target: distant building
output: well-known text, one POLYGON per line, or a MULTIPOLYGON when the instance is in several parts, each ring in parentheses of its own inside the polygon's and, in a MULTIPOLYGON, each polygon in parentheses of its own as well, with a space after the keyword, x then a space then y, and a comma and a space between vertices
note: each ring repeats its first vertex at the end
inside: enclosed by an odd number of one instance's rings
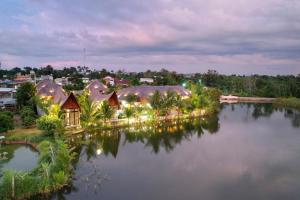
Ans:
POLYGON ((53 80, 53 76, 51 75, 41 75, 40 80, 53 80))
POLYGON ((14 110, 16 107, 16 101, 15 96, 16 90, 13 88, 0 88, 0 108, 6 110, 14 110))
POLYGON ((15 78, 14 79, 15 82, 32 82, 33 80, 31 75, 22 75, 21 73, 17 73, 15 78))
POLYGON ((146 83, 151 84, 155 81, 151 78, 140 78, 140 82, 139 80, 140 83, 146 83))
POLYGON ((106 94, 104 93, 108 90, 107 86, 102 83, 98 80, 94 80, 90 82, 90 84, 86 86, 85 91, 87 91, 89 95, 91 101, 95 103, 100 105, 104 100, 107 100, 110 106, 117 108, 119 108, 119 101, 116 92, 111 92, 110 94, 106 94))
POLYGON ((128 87, 130 85, 130 81, 124 79, 120 79, 116 78, 114 79, 115 81, 115 85, 117 86, 124 87, 128 87))
POLYGON ((68 78, 64 77, 60 77, 62 78, 57 78, 55 79, 55 83, 57 83, 59 85, 64 86, 68 84, 68 78))
POLYGON ((114 78, 110 76, 107 76, 103 78, 104 81, 106 85, 115 86, 115 79, 114 78))
POLYGON ((118 91, 118 96, 119 100, 124 101, 126 101, 126 97, 130 94, 133 94, 139 97, 139 101, 143 103, 148 103, 150 98, 155 92, 155 91, 159 91, 162 95, 164 95, 169 91, 171 91, 175 92, 183 98, 188 98, 191 94, 191 92, 183 87, 181 86, 133 86, 135 87, 130 87, 122 89, 119 93, 118 91))
POLYGON ((90 79, 86 77, 83 77, 82 80, 83 83, 85 84, 89 83, 90 79))

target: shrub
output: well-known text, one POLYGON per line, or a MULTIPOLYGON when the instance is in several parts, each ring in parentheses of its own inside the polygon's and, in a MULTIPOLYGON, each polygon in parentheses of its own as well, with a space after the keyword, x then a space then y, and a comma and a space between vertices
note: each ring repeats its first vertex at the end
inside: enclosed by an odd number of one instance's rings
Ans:
POLYGON ((22 124, 23 126, 27 128, 32 126, 35 123, 36 115, 33 109, 29 106, 26 106, 22 108, 20 114, 21 114, 22 124))
POLYGON ((0 199, 6 200, 13 199, 28 199, 34 195, 43 194, 47 194, 53 191, 61 188, 68 183, 73 168, 71 164, 75 157, 75 153, 72 153, 68 146, 64 142, 60 141, 52 142, 47 141, 43 141, 37 146, 40 152, 39 161, 39 165, 35 169, 28 173, 26 172, 5 171, 3 175, 0 180, 0 199), (13 179, 15 184, 12 184, 13 179), (14 185, 14 189, 12 186, 14 185))
POLYGON ((45 134, 45 135, 50 136, 54 135, 56 131, 57 131, 62 128, 62 123, 61 119, 58 118, 54 116, 50 115, 45 115, 41 117, 37 120, 37 125, 38 129, 42 130, 45 134))
POLYGON ((9 112, 0 112, 0 133, 7 132, 8 130, 12 130, 14 127, 13 114, 9 112))

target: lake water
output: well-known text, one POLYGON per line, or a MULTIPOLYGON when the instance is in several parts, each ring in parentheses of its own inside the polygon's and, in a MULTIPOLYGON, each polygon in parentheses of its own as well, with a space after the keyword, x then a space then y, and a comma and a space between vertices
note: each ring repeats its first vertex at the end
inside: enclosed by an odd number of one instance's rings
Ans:
POLYGON ((146 127, 126 129, 118 132, 114 131, 88 136, 86 143, 78 146, 77 150, 80 154, 76 166, 76 172, 72 187, 53 195, 52 199, 87 200, 91 199, 118 200, 128 200, 137 199, 150 200, 183 199, 196 200, 202 199, 209 200, 226 199, 230 200, 277 199, 300 199, 300 113, 290 109, 274 109, 271 104, 237 104, 235 105, 223 105, 220 113, 207 120, 203 119, 196 119, 191 122, 180 123, 158 127, 146 127))
POLYGON ((2 170, 6 170, 11 169, 9 170, 24 171, 29 171, 36 167, 38 162, 38 153, 29 147, 28 146, 20 145, 4 145, 0 146, 0 153, 7 152, 7 156, 5 157, 8 159, 0 160, 0 171, 2 170))

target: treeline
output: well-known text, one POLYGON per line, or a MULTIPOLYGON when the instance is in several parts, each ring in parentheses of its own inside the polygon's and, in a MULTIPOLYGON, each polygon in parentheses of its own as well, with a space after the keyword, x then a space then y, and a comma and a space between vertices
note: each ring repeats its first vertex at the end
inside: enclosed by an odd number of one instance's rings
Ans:
POLYGON ((97 70, 92 70, 87 67, 79 66, 59 69, 55 69, 49 65, 47 67, 41 68, 36 68, 26 67, 22 69, 20 68, 15 68, 8 70, 0 70, 0 78, 13 78, 17 73, 28 74, 31 70, 35 71, 37 76, 44 75, 53 75, 53 78, 68 77, 70 84, 64 87, 68 90, 79 90, 85 88, 81 78, 86 77, 92 79, 100 79, 108 75, 114 77, 121 79, 125 79, 129 81, 131 85, 140 85, 139 78, 153 78, 154 82, 153 85, 178 85, 190 81, 196 83, 200 82, 206 86, 211 87, 215 87, 221 90, 223 94, 232 94, 242 96, 278 97, 295 97, 300 98, 300 75, 285 75, 287 76, 280 75, 276 76, 258 75, 245 76, 239 75, 223 75, 214 70, 209 70, 205 73, 197 73, 188 75, 162 69, 159 71, 154 71, 148 70, 144 72, 127 72, 123 70, 113 71, 114 70, 109 71, 105 69, 97 70))
POLYGON ((213 70, 209 70, 207 73, 201 74, 195 74, 191 80, 196 81, 202 80, 203 84, 209 87, 214 87, 218 88, 225 94, 231 94, 241 96, 248 96, 271 97, 295 97, 300 98, 300 75, 296 76, 291 75, 287 76, 277 75, 279 76, 254 75, 249 76, 229 75, 224 75, 220 74, 213 70))

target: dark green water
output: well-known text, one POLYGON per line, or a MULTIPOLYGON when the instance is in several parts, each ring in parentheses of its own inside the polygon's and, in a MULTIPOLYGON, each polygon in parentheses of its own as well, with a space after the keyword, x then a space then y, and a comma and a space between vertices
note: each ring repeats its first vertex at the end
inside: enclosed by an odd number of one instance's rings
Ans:
POLYGON ((7 156, 6 157, 7 159, 0 160, 0 172, 1 174, 1 170, 7 170, 7 169, 19 171, 29 171, 36 167, 38 160, 38 153, 29 147, 20 145, 4 145, 0 146, 0 153, 7 152, 7 156))
POLYGON ((146 200, 187 199, 196 200, 200 199, 213 200, 226 199, 230 200, 277 199, 300 199, 300 113, 293 110, 283 110, 274 109, 271 104, 267 105, 259 104, 255 105, 245 104, 224 105, 220 114, 207 120, 201 119, 195 119, 194 121, 155 128, 151 127, 138 128, 99 134, 88 139, 86 145, 78 146, 77 150, 80 154, 76 167, 76 172, 72 187, 53 195, 52 199, 85 200, 91 199, 120 200, 142 199, 146 200))

